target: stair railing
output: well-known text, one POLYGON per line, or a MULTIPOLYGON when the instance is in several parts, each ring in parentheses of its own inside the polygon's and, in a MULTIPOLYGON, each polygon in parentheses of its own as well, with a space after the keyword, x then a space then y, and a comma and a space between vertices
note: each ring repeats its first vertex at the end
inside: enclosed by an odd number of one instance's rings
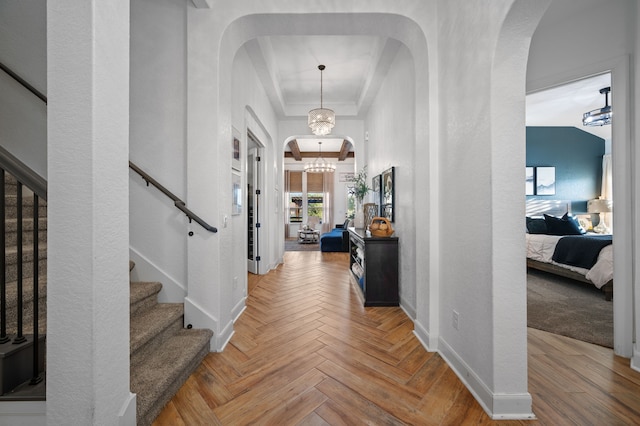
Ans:
POLYGON ((0 219, 2 223, 0 227, 0 253, 3 259, 0 280, 0 343, 7 343, 11 340, 14 345, 27 343, 28 339, 23 335, 23 277, 24 273, 23 268, 24 257, 23 252, 23 190, 24 185, 33 192, 33 333, 32 356, 32 377, 29 383, 33 386, 43 380, 40 374, 39 301, 39 204, 40 199, 47 201, 47 182, 27 166, 0 146, 0 196, 3 200, 0 204, 0 219), (7 173, 11 175, 16 179, 16 217, 17 279, 16 283, 17 289, 16 301, 17 305, 16 324, 16 335, 12 340, 7 333, 7 320, 6 316, 7 304, 7 275, 6 252, 6 222, 7 216, 5 186, 7 173))
POLYGON ((0 69, 36 96, 40 99, 47 105, 47 97, 43 94, 21 77, 4 64, 0 62, 0 69))
POLYGON ((147 173, 129 160, 129 167, 141 176, 145 181, 147 185, 151 184, 157 188, 174 202, 175 207, 182 211, 189 219, 189 223, 193 220, 195 221, 205 229, 216 234, 217 229, 206 222, 186 207, 186 205, 183 201, 154 179, 147 173))

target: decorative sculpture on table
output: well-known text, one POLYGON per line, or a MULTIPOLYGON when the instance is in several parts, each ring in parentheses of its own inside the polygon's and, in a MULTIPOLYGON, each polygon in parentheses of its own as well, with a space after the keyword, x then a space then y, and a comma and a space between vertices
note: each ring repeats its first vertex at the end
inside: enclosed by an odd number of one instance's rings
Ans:
POLYGON ((363 205, 364 219, 364 228, 366 229, 371 223, 373 218, 377 216, 378 216, 378 205, 374 203, 366 203, 363 205))

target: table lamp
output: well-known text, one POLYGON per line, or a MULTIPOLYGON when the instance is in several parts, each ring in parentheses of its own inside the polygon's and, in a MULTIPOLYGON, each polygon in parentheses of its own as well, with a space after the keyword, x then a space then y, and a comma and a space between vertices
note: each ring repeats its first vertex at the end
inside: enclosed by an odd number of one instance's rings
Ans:
POLYGON ((597 226, 593 228, 594 232, 601 234, 609 233, 610 231, 603 218, 600 213, 607 213, 612 211, 612 201, 601 197, 597 199, 592 199, 587 202, 587 212, 593 214, 598 214, 599 222, 597 226))

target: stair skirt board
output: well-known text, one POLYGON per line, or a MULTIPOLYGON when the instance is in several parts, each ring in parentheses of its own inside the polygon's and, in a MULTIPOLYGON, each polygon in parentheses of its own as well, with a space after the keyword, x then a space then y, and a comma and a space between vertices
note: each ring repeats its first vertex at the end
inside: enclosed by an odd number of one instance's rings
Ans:
POLYGON ((162 289, 158 297, 158 301, 162 303, 182 303, 187 294, 187 290, 180 282, 135 249, 130 246, 129 253, 130 259, 136 265, 131 272, 131 279, 134 281, 140 280, 162 282, 162 289))
MULTIPOLYGON (((200 329, 219 330, 219 323, 218 319, 209 314, 200 306, 188 297, 185 297, 184 302, 184 309, 185 327, 191 325, 193 328, 200 329)), ((214 352, 218 352, 218 342, 222 336, 225 336, 224 332, 231 333, 233 330, 233 324, 231 321, 220 334, 214 334, 218 337, 211 341, 210 351, 214 352)))
MULTIPOLYGON (((25 335, 26 341, 20 344, 15 344, 10 341, 6 343, 0 344, 0 395, 3 395, 14 390, 24 383, 29 381, 33 376, 33 350, 34 340, 33 335, 25 335)), ((38 371, 40 374, 44 371, 45 361, 45 336, 39 336, 38 341, 38 371)))

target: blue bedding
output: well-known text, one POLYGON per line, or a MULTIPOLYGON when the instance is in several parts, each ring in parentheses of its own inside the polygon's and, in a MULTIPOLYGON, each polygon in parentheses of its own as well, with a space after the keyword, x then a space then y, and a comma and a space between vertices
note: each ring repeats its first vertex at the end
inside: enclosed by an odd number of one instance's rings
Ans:
POLYGON ((579 236, 565 236, 560 239, 557 244, 553 255, 552 260, 559 263, 575 266, 587 269, 591 269, 596 262, 598 258, 600 251, 605 247, 612 244, 612 235, 593 236, 581 235, 579 236))

